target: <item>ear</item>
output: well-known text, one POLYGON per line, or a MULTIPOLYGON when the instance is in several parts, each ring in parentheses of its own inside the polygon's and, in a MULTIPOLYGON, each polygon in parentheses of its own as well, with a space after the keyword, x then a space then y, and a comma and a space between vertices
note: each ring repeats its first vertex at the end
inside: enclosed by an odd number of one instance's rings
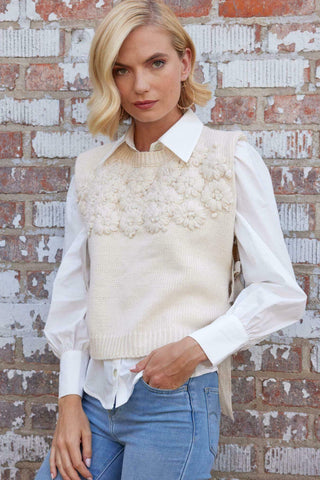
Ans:
POLYGON ((183 56, 181 59, 181 81, 182 81, 186 80, 189 76, 191 69, 191 67, 192 53, 190 48, 186 48, 183 56))

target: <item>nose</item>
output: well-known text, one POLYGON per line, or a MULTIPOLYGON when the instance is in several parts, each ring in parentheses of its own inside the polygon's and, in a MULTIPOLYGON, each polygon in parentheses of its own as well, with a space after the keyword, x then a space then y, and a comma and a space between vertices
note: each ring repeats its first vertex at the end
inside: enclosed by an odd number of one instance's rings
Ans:
POLYGON ((135 93, 140 94, 142 94, 148 91, 150 87, 149 82, 145 73, 141 72, 135 74, 135 82, 134 87, 135 93))

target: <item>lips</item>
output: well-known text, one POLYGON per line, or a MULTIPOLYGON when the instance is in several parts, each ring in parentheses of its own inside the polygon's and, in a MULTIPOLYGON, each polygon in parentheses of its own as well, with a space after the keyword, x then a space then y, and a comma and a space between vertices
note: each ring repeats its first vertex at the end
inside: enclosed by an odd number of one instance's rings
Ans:
POLYGON ((152 101, 154 100, 148 100, 144 101, 139 101, 134 103, 134 105, 139 106, 153 104, 157 102, 156 100, 152 101))
POLYGON ((139 101, 134 103, 135 107, 139 109, 140 110, 147 110, 152 109, 154 105, 158 102, 157 100, 153 101, 151 100, 147 100, 145 101, 139 101))

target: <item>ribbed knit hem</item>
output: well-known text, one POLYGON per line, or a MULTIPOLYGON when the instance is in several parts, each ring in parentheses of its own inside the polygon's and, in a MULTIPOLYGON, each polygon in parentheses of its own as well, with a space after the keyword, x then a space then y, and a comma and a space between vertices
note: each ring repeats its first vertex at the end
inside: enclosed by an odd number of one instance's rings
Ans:
POLYGON ((129 335, 118 337, 104 336, 100 335, 90 336, 90 357, 97 360, 106 360, 120 358, 133 358, 147 355, 153 350, 169 343, 178 341, 193 332, 190 328, 180 327, 169 330, 155 330, 147 332, 133 332, 129 335))

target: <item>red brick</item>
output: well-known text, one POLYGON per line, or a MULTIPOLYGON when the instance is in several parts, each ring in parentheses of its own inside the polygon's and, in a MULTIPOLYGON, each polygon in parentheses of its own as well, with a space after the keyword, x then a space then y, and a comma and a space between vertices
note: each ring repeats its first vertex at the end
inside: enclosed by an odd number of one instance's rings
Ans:
POLYGON ((247 411, 234 411, 234 423, 229 417, 223 416, 222 418, 220 432, 222 436, 233 437, 261 437, 262 435, 261 419, 260 419, 258 413, 257 415, 247 411))
POLYGON ((3 64, 1 65, 0 66, 0 88, 4 88, 7 89, 12 90, 15 88, 16 84, 16 79, 18 78, 19 74, 19 65, 9 64, 3 64))
POLYGON ((273 438, 297 441, 306 440, 308 433, 308 415, 299 413, 289 412, 285 413, 281 412, 266 412, 266 413, 255 411, 234 411, 234 422, 230 419, 224 416, 221 423, 221 435, 229 437, 258 437, 273 438))
POLYGON ((256 397, 255 381, 254 377, 232 377, 232 383, 233 403, 248 403, 255 399, 256 397))
POLYGON ((0 186, 2 193, 51 193, 66 192, 69 186, 70 174, 70 167, 2 167, 0 170, 0 186))
POLYGON ((24 402, 18 402, 0 401, 0 428, 10 428, 13 426, 23 426, 25 414, 24 407, 24 402), (20 416, 21 421, 16 420, 20 416))
POLYGON ((44 405, 36 403, 31 405, 31 409, 32 427, 33 429, 44 430, 54 430, 56 424, 57 418, 58 409, 57 405, 53 404, 48 405, 44 405))
POLYGON ((33 64, 26 70, 26 89, 32 91, 45 90, 61 90, 64 86, 64 73, 62 68, 57 64, 33 64))
POLYGON ((310 296, 310 276, 305 274, 296 274, 296 279, 299 285, 306 294, 308 298, 308 300, 307 304, 309 304, 310 296))
POLYGON ((22 157, 23 153, 22 148, 22 134, 18 132, 0 132, 0 159, 17 158, 22 157))
MULTIPOLYGON (((43 349, 43 344, 39 346, 35 344, 39 341, 46 343, 46 340, 43 338, 29 339, 31 338, 23 338, 23 345, 24 361, 28 363, 36 363, 54 365, 59 365, 59 360, 49 348, 47 343, 43 349), (28 345, 29 341, 31 344, 34 351, 30 352, 30 345, 28 345)), ((41 330, 39 333, 42 333, 42 327, 41 330)))
POLYGON ((23 227, 25 222, 25 218, 24 203, 22 202, 0 202, 0 228, 16 228, 23 227))
POLYGON ((264 351, 262 355, 262 360, 261 371, 272 371, 293 372, 297 372, 301 371, 302 364, 301 366, 302 351, 300 347, 276 346, 277 345, 271 346, 264 351))
POLYGON ((314 424, 314 430, 315 436, 320 442, 320 416, 319 416, 315 419, 314 424))
POLYGON ((196 17, 205 16, 209 15, 211 8, 212 4, 212 0, 184 0, 182 3, 181 0, 166 0, 165 3, 170 6, 170 7, 174 12, 177 16, 184 17, 196 17))
POLYGON ((293 379, 282 381, 280 380, 270 379, 263 382, 262 394, 264 403, 271 405, 279 406, 283 405, 290 406, 302 406, 319 408, 320 404, 320 381, 304 380, 293 380, 293 379))
POLYGON ((7 341, 5 340, 4 339, 4 345, 3 343, 0 347, 0 361, 3 361, 7 363, 12 363, 14 362, 15 348, 15 344, 12 342, 5 343, 7 341))
POLYGON ((252 17, 294 15, 306 15, 314 12, 315 8, 315 0, 233 0, 219 0, 219 15, 226 17, 252 17))
POLYGON ((5 369, 0 372, 0 394, 5 395, 38 395, 51 394, 56 395, 58 391, 58 373, 56 372, 33 371, 9 370, 5 369))
POLYGON ((112 6, 112 0, 103 0, 103 2, 99 2, 99 8, 97 8, 97 1, 87 0, 68 2, 61 0, 37 0, 35 7, 35 11, 43 20, 48 21, 51 14, 57 19, 70 19, 74 21, 84 19, 86 20, 103 18, 110 10, 112 6))
POLYGON ((274 190, 276 194, 297 194, 314 195, 320 193, 320 184, 319 180, 320 172, 320 167, 271 167, 270 169, 274 190))
POLYGON ((62 254, 62 248, 58 248, 56 243, 54 245, 55 238, 48 235, 11 236, 0 235, 0 261, 23 262, 49 262, 53 263, 57 262, 61 262, 62 254), (53 244, 50 251, 50 242, 54 243, 53 244))
POLYGON ((300 124, 298 125, 312 123, 318 124, 320 121, 320 95, 306 95, 296 96, 288 95, 286 96, 277 96, 273 97, 274 101, 273 105, 266 108, 264 113, 265 123, 300 124))
POLYGON ((269 412, 261 415, 263 416, 263 436, 269 438, 279 438, 288 441, 302 441, 307 439, 308 435, 308 415, 299 413, 289 412, 285 413, 281 412, 269 412))
POLYGON ((256 117, 257 99, 254 97, 247 97, 238 96, 234 97, 220 97, 216 99, 215 107, 211 111, 211 119, 214 124, 232 124, 237 123, 245 125, 248 125, 255 121, 256 117))

